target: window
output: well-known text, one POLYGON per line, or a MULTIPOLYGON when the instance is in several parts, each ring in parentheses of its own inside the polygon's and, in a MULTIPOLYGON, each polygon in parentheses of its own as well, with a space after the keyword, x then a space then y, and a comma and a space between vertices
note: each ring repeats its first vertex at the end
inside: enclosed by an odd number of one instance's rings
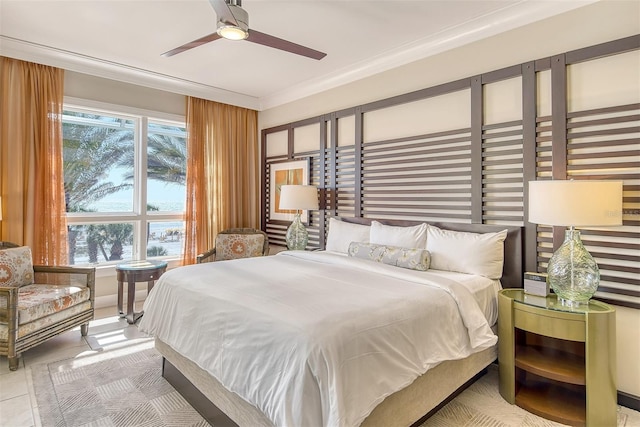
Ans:
POLYGON ((183 118, 145 112, 141 114, 124 108, 92 108, 65 104, 63 120, 65 193, 66 199, 69 241, 69 262, 74 265, 116 263, 125 260, 152 258, 180 258, 183 251, 186 163, 186 132, 183 118))

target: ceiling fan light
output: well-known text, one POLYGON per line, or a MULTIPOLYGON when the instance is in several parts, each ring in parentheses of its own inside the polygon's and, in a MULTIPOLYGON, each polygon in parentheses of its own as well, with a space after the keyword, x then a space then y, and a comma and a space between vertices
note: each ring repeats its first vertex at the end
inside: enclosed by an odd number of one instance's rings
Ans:
POLYGON ((222 37, 229 40, 245 40, 248 36, 248 31, 236 26, 232 25, 220 24, 217 29, 217 33, 222 37))

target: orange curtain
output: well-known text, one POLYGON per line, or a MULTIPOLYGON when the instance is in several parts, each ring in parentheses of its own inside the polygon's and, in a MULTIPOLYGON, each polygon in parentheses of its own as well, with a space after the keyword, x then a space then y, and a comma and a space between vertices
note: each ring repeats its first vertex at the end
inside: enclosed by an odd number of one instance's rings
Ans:
POLYGON ((235 227, 250 227, 259 228, 260 220, 259 197, 259 177, 257 115, 256 111, 191 97, 187 97, 187 114, 188 152, 186 186, 187 195, 184 264, 191 264, 195 262, 197 254, 213 248, 217 233, 223 229, 235 227))
POLYGON ((34 264, 61 265, 67 263, 67 242, 64 187, 62 121, 64 70, 0 56, 0 194, 2 198, 2 220, 0 227, 0 239, 32 247, 34 264))

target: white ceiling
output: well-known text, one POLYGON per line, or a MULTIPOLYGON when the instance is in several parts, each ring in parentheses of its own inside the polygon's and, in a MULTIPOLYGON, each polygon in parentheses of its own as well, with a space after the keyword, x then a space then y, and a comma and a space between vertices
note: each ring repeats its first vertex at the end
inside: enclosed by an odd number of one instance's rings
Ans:
POLYGON ((318 61, 245 41, 217 40, 169 58, 162 57, 161 53, 214 32, 216 27, 216 15, 208 0, 0 0, 0 55, 56 66, 71 70, 261 110, 285 103, 514 28, 588 4, 595 0, 415 0, 411 1, 349 0, 245 0, 241 6, 249 13, 249 27, 327 53, 325 58, 318 61))

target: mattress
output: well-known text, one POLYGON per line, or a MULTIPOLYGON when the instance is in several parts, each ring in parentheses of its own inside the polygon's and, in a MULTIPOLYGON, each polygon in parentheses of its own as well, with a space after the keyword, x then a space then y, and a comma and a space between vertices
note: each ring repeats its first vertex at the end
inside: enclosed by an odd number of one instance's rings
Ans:
POLYGON ((461 359, 495 345, 497 338, 490 328, 485 314, 478 303, 495 283, 485 283, 481 280, 435 272, 429 274, 325 253, 288 251, 275 256, 189 266, 167 272, 162 276, 145 302, 140 329, 155 336, 206 371, 227 388, 261 410, 276 426, 357 425, 386 397, 412 383, 415 379, 443 361, 461 359))

